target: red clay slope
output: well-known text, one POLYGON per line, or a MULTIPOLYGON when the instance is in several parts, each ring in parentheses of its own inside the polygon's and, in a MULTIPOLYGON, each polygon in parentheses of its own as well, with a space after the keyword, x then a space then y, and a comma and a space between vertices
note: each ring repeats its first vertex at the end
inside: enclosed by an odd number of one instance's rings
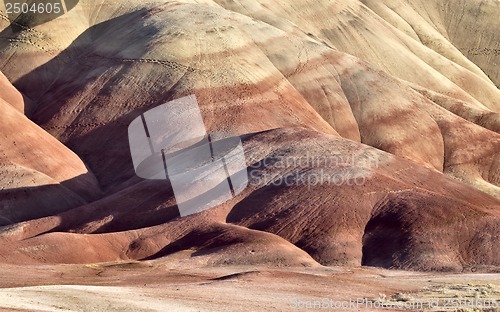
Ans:
MULTIPOLYGON (((5 98, 9 100, 14 99, 18 101, 12 105, 0 98, 0 197, 0 224, 8 224, 54 214, 81 205, 98 197, 100 192, 96 179, 87 169, 79 157, 50 135, 19 112, 22 97, 12 92, 6 94, 5 98)), ((5 89, 15 90, 12 86, 4 85, 5 89)))
POLYGON ((85 262, 111 261, 121 259, 148 259, 166 256, 185 258, 212 264, 271 263, 279 265, 290 265, 303 262, 305 258, 293 245, 305 251, 315 260, 324 265, 368 265, 419 270, 449 270, 458 271, 466 269, 485 270, 499 265, 500 238, 499 234, 500 202, 486 194, 412 162, 398 159, 391 155, 358 143, 309 130, 296 128, 270 131, 254 135, 246 139, 244 144, 249 167, 250 186, 239 196, 219 207, 180 219, 175 214, 172 195, 165 191, 166 183, 148 182, 147 189, 140 183, 125 189, 115 196, 51 217, 30 221, 4 229, 2 236, 2 261, 85 262), (251 239, 241 226, 262 232, 272 233, 286 239, 281 241, 271 236, 251 239), (139 197, 144 200, 138 204, 139 194, 148 195, 161 194, 165 196, 165 204, 152 197, 139 197), (131 230, 133 218, 143 226, 151 226, 131 230), (329 183, 318 184, 321 177, 329 183), (188 254, 178 253, 183 250, 191 250, 188 254), (290 166, 281 165, 288 159, 290 166))

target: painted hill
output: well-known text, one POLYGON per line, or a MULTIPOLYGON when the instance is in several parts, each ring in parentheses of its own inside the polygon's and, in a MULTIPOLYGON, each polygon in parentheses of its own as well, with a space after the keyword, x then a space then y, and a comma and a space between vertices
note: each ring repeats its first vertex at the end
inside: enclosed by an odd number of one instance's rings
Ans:
POLYGON ((441 1, 287 1, 125 1, 118 3, 85 0, 77 3, 64 15, 33 25, 23 24, 23 18, 11 22, 5 14, 0 22, 0 68, 6 77, 0 77, 2 159, 0 163, 2 220, 0 256, 3 261, 50 262, 87 262, 165 257, 190 249, 199 260, 212 264, 249 263, 370 265, 419 270, 459 270, 475 267, 485 269, 500 265, 500 95, 498 73, 498 1, 445 2, 441 1), (143 181, 134 175, 127 138, 127 126, 142 113, 165 102, 190 94, 196 94, 207 130, 243 137, 251 185, 236 198, 210 211, 179 219, 169 181, 143 181), (341 181, 311 184, 318 176, 339 177, 341 181), (293 160, 284 166, 276 166, 276 159, 293 160))

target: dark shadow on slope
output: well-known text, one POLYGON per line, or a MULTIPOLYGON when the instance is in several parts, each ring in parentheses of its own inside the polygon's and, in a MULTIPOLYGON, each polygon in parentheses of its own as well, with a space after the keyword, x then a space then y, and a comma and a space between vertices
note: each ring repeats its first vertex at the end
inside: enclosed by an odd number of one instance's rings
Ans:
POLYGON ((198 256, 212 253, 226 246, 243 242, 245 241, 236 237, 229 238, 224 235, 225 231, 222 229, 211 230, 201 229, 193 229, 191 232, 169 244, 153 255, 141 260, 151 260, 159 258, 181 251, 195 248, 198 250, 191 255, 194 256, 198 256))
POLYGON ((30 187, 24 187, 0 190, 0 226, 3 226, 53 215, 69 210, 87 203, 83 196, 80 196, 76 187, 85 185, 85 180, 89 179, 90 172, 57 184, 30 187))
POLYGON ((116 193, 94 202, 63 213, 59 215, 61 221, 60 225, 51 232, 105 233, 133 230, 154 226, 168 222, 179 217, 179 212, 174 200, 171 186, 168 180, 145 180, 116 193))
POLYGON ((388 268, 396 267, 401 264, 396 262, 399 259, 404 259, 406 254, 405 249, 410 247, 410 235, 406 230, 400 214, 404 211, 408 209, 404 200, 398 201, 399 200, 390 199, 386 196, 378 205, 374 210, 374 214, 370 220, 366 225, 363 236, 362 255, 361 265, 388 268))
POLYGON ((16 227, 21 226, 27 238, 51 232, 104 233, 133 230, 163 224, 179 217, 178 211, 169 182, 165 181, 142 181, 102 199, 89 203, 68 190, 64 185, 73 181, 67 181, 57 185, 48 185, 30 188, 22 188, 0 191, 0 226, 16 227), (51 219, 42 219, 46 217, 56 217, 51 219), (26 220, 26 223, 18 224, 26 220))

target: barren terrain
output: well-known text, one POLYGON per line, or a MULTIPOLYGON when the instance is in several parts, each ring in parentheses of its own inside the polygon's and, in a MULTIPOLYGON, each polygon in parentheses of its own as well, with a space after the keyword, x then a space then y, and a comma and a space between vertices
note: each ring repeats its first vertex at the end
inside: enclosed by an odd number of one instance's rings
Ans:
POLYGON ((78 265, 8 266, 1 266, 5 272, 0 293, 0 308, 6 311, 297 311, 324 310, 371 311, 378 310, 397 311, 414 310, 437 311, 496 311, 500 309, 500 280, 498 274, 436 274, 396 271, 368 268, 339 267, 319 268, 284 268, 260 266, 229 266, 209 268, 201 268, 194 265, 190 269, 171 262, 138 262, 78 265))
MULTIPOLYGON (((496 0, 379 0, 237 0, 123 0, 66 0, 63 13, 14 16, 6 12, 6 1, 0 1, 0 264, 2 275, 0 305, 6 309, 46 311, 61 310, 183 311, 288 310, 290 298, 327 297, 338 300, 361 297, 392 303, 465 297, 499 299, 500 237, 500 1, 496 0), (146 180, 135 175, 127 132, 131 122, 152 108, 188 95, 195 95, 206 130, 222 143, 229 137, 241 138, 249 186, 231 199, 208 210, 180 218, 171 180, 146 180)), ((235 166, 237 160, 229 157, 226 164, 235 166)), ((192 182, 202 186, 203 178, 192 182)))

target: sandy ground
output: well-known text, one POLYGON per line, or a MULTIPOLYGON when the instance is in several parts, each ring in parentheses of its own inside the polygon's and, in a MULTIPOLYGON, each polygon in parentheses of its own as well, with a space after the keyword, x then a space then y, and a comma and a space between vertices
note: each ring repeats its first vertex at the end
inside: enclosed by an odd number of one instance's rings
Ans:
POLYGON ((0 296, 0 311, 288 311, 329 310, 368 311, 383 310, 400 311, 404 310, 455 311, 500 311, 500 274, 446 274, 391 271, 371 268, 296 268, 234 267, 179 269, 165 263, 148 262, 144 263, 24 266, 0 265, 2 273, 0 296))

